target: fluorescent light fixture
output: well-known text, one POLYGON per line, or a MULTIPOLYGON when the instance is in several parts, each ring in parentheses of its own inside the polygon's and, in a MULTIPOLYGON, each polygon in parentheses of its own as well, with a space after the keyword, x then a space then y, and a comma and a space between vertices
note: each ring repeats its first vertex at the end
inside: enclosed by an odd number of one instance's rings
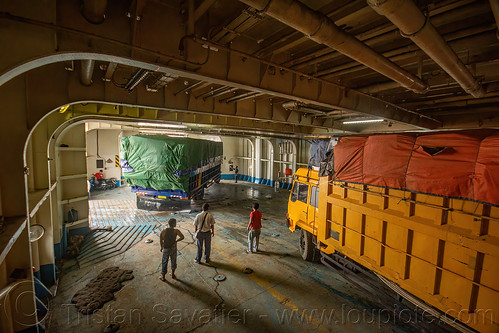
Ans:
POLYGON ((187 134, 169 134, 166 136, 173 137, 177 137, 182 138, 187 137, 187 134))
POLYGON ((354 120, 344 121, 341 123, 346 124, 354 124, 369 123, 373 123, 382 122, 385 120, 383 119, 364 119, 362 120, 354 120))
POLYGON ((175 124, 159 123, 151 123, 139 122, 138 125, 141 126, 153 127, 172 128, 187 128, 187 126, 179 124, 175 124))
POLYGON ((208 140, 216 142, 222 142, 221 138, 218 136, 206 135, 202 135, 201 134, 200 139, 208 140))
POLYGON ((178 135, 187 136, 187 133, 182 131, 177 131, 159 130, 139 130, 140 133, 158 134, 165 135, 178 135))

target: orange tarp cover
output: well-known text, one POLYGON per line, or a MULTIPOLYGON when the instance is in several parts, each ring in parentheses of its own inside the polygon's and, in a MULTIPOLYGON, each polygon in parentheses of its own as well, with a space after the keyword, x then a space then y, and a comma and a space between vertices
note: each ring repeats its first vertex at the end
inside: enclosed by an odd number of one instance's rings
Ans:
POLYGON ((499 133, 495 133, 494 135, 489 136, 482 140, 478 155, 473 179, 474 181, 473 185, 474 191, 474 199, 478 201, 488 202, 497 205, 499 201, 499 133))
POLYGON ((449 197, 462 198, 499 205, 499 131, 489 130, 418 134, 411 133, 403 134, 386 134, 366 136, 351 136, 341 138, 334 149, 334 158, 335 180, 339 180, 400 189, 449 197))

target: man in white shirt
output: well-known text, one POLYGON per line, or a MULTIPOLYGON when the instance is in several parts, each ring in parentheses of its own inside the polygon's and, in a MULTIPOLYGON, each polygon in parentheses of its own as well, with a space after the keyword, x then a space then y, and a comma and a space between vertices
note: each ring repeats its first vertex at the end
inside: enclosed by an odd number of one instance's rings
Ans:
POLYGON ((215 221, 213 216, 208 211, 209 207, 209 203, 204 203, 202 207, 203 212, 197 215, 195 219, 193 224, 195 228, 195 232, 199 230, 197 240, 197 255, 195 259, 195 263, 200 263, 202 256, 203 242, 205 247, 205 262, 210 263, 211 239, 214 234, 214 229, 215 221))

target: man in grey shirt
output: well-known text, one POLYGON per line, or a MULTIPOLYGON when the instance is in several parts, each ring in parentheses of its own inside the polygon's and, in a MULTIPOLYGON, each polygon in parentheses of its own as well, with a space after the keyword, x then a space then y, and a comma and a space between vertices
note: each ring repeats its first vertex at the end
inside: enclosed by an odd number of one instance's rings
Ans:
POLYGON ((163 254, 162 259, 162 267, 160 279, 161 281, 165 281, 165 276, 167 272, 168 260, 170 259, 171 263, 172 279, 176 279, 175 272, 177 265, 177 242, 178 242, 184 239, 184 235, 176 228, 176 219, 172 218, 168 222, 169 227, 163 230, 160 235, 160 243, 161 249, 160 249, 163 254))
POLYGON ((197 255, 195 259, 195 263, 200 263, 202 256, 203 242, 205 247, 205 262, 210 263, 211 239, 214 234, 214 229, 215 221, 213 216, 208 211, 209 207, 209 203, 204 203, 202 207, 203 212, 197 215, 194 221, 195 232, 199 230, 197 240, 197 255))

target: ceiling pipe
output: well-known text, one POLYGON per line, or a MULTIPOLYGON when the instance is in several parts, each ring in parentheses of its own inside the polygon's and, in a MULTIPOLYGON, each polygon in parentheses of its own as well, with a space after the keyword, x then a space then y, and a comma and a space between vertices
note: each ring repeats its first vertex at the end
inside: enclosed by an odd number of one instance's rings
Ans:
POLYGON ((263 12, 277 20, 303 33, 311 39, 318 43, 323 44, 332 48, 369 67, 374 70, 399 83, 403 86, 417 93, 423 93, 427 91, 428 87, 423 81, 413 74, 408 72, 379 54, 369 47, 335 25, 333 21, 325 15, 319 12, 313 10, 297 0, 239 0, 242 2, 263 12))
POLYGON ((103 77, 103 81, 107 82, 111 81, 112 78, 116 69, 118 64, 113 62, 110 62, 107 66, 105 76, 103 77))
MULTIPOLYGON (((433 8, 429 13, 433 24, 437 27, 450 24, 454 21, 459 20, 464 14, 470 16, 477 15, 481 15, 488 12, 488 8, 483 3, 477 2, 467 5, 464 0, 460 5, 456 2, 433 8), (445 13, 445 15, 440 14, 445 13)), ((383 44, 391 42, 401 36, 397 28, 390 23, 383 24, 365 32, 358 33, 355 37, 370 47, 374 48, 383 44)), ((339 57, 339 53, 328 48, 309 53, 299 58, 293 58, 283 64, 286 66, 291 66, 295 68, 300 68, 304 66, 312 65, 326 61, 330 61, 339 57)))
POLYGON ((193 89, 201 85, 204 81, 200 80, 202 81, 199 81, 178 91, 173 94, 174 96, 178 96, 177 95, 185 92, 187 94, 193 89))
POLYGON ((232 88, 226 87, 228 88, 221 91, 220 91, 209 96, 203 97, 203 100, 205 100, 209 98, 214 98, 228 93, 233 92, 239 89, 240 88, 232 88))
POLYGON ((99 24, 103 22, 105 18, 105 12, 107 5, 107 0, 84 0, 83 3, 82 13, 85 19, 91 23, 95 24, 99 24))
MULTIPOLYGON (((463 30, 453 33, 447 34, 445 38, 448 44, 452 46, 459 53, 464 51, 467 54, 470 45, 476 41, 483 39, 487 32, 493 29, 488 25, 463 30)), ((414 44, 408 45, 382 53, 382 55, 390 59, 391 61, 396 62, 413 58, 418 58, 422 55, 426 56, 424 52, 414 44)), ((328 68, 317 72, 316 75, 320 77, 331 76, 340 76, 364 69, 364 66, 352 61, 341 65, 328 68)), ((405 63, 406 67, 409 63, 405 63)))
POLYGON ((80 81, 83 85, 88 86, 92 85, 92 78, 94 69, 95 61, 93 60, 82 60, 81 63, 81 72, 80 81))
POLYGON ((222 86, 218 88, 214 89, 213 90, 213 85, 210 90, 206 92, 195 97, 196 99, 200 98, 204 98, 208 96, 212 95, 221 91, 223 91, 228 89, 230 88, 226 86, 222 86))
POLYGON ((368 3, 377 13, 386 17, 398 28, 403 36, 409 38, 420 48, 452 77, 456 80, 465 91, 475 97, 480 97, 484 95, 484 91, 479 82, 474 77, 429 21, 429 18, 422 13, 412 0, 367 0, 368 3))
POLYGON ((369 94, 374 94, 389 90, 400 88, 400 85, 396 82, 384 82, 382 83, 378 83, 371 85, 359 88, 356 90, 369 94))
POLYGON ((248 92, 236 96, 224 99, 220 99, 219 101, 220 103, 225 102, 225 103, 236 102, 255 97, 261 93, 255 92, 248 92))
POLYGON ((327 111, 320 110, 309 107, 306 106, 299 102, 295 101, 290 101, 282 103, 282 107, 287 110, 292 111, 296 111, 315 114, 318 115, 326 115, 327 111))
POLYGON ((497 29, 496 31, 496 35, 499 40, 499 1, 495 0, 489 0, 490 6, 492 10, 495 20, 497 29))
POLYGON ((323 115, 316 115, 313 117, 318 118, 325 118, 340 119, 348 117, 359 116, 359 113, 354 112, 350 112, 342 110, 334 110, 336 111, 331 111, 326 113, 323 115))

